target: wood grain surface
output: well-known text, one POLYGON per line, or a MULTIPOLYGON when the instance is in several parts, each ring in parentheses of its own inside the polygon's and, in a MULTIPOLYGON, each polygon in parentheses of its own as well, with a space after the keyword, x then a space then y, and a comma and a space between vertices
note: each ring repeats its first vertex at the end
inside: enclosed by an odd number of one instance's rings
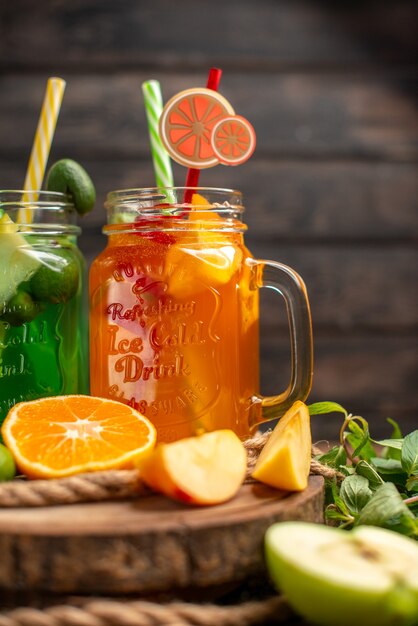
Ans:
POLYGON ((244 485, 236 497, 222 505, 211 507, 186 507, 161 496, 152 496, 125 502, 101 503, 0 511, 0 591, 15 590, 48 593, 148 593, 192 587, 205 587, 244 580, 264 573, 263 540, 266 529, 276 521, 300 520, 323 522, 323 477, 310 477, 308 487, 304 492, 291 494, 257 484, 244 485))
POLYGON ((191 67, 199 70, 211 63, 253 71, 261 66, 279 70, 288 65, 340 67, 353 64, 411 62, 416 49, 415 16, 414 4, 407 0, 376 2, 369 0, 362 2, 342 1, 338 3, 328 1, 290 0, 271 1, 233 0, 226 2, 218 0, 181 0, 181 5, 168 0, 159 0, 152 2, 133 0, 96 0, 49 1, 40 3, 36 0, 16 0, 3 3, 3 35, 0 39, 2 53, 8 56, 9 63, 21 68, 57 65, 78 70, 95 66, 106 71, 131 66, 137 68, 144 65, 153 69, 191 67))
MULTIPOLYGON (((416 121, 416 110, 408 95, 416 92, 418 79, 408 72, 404 75, 389 76, 384 84, 379 78, 361 74, 345 76, 330 74, 316 76, 306 73, 275 75, 259 72, 250 79, 244 74, 235 72, 225 73, 222 82, 222 94, 230 100, 236 111, 250 119, 259 136, 257 157, 347 157, 403 160, 418 157, 418 129, 413 125, 416 121)), ((140 87, 141 83, 149 77, 149 73, 131 71, 108 75, 94 74, 69 76, 60 121, 54 141, 54 149, 65 152, 70 149, 79 158, 92 154, 111 157, 115 159, 144 156, 149 159, 149 143, 140 87)), ((12 125, 4 125, 5 140, 15 154, 26 156, 27 144, 31 142, 44 88, 44 73, 36 72, 22 82, 20 74, 8 74, 2 78, 2 96, 0 114, 12 110, 20 113, 20 127, 18 135, 12 125)), ((173 76, 165 72, 158 74, 166 100, 182 89, 205 82, 204 77, 192 74, 177 73, 173 76)), ((219 172, 219 167, 213 170, 216 179, 219 172)))
MULTIPOLYGON (((95 0, 51 1, 15 0, 0 5, 0 188, 21 187, 47 75, 58 74, 67 79, 67 88, 50 160, 68 156, 80 160, 92 174, 99 192, 96 210, 80 222, 84 231, 79 243, 89 262, 106 243, 100 229, 105 222, 104 199, 109 189, 153 185, 153 177, 140 85, 145 78, 159 79, 166 99, 183 88, 205 83, 208 67, 215 64, 225 69, 220 89, 238 111, 254 123, 258 141, 256 153, 248 163, 238 168, 219 167, 204 171, 202 184, 240 188, 245 196, 248 246, 257 257, 276 259, 294 267, 305 279, 311 301, 315 340, 315 370, 311 401, 332 399, 370 419, 376 437, 390 434, 385 417, 399 418, 405 431, 416 427, 418 407, 418 270, 417 255, 418 141, 416 4, 405 0, 331 2, 327 0, 204 0, 196 1, 95 0)), ((279 302, 263 294, 262 389, 270 394, 286 386, 289 366, 285 313, 279 302)), ((314 437, 336 439, 339 418, 331 417, 314 420, 314 437)), ((185 171, 175 166, 176 181, 183 183, 185 171)))

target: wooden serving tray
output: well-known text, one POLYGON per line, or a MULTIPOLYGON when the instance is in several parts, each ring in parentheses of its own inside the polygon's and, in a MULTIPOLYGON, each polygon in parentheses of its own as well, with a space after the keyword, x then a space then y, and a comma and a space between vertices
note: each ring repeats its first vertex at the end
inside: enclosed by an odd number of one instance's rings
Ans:
POLYGON ((264 573, 263 538, 266 530, 273 522, 289 520, 323 522, 323 477, 310 476, 308 488, 304 492, 288 494, 257 483, 243 485, 236 497, 223 505, 202 508, 185 506, 158 495, 123 501, 34 508, 0 510, 0 591, 27 591, 43 593, 147 594, 191 587, 204 587, 239 581, 264 573))

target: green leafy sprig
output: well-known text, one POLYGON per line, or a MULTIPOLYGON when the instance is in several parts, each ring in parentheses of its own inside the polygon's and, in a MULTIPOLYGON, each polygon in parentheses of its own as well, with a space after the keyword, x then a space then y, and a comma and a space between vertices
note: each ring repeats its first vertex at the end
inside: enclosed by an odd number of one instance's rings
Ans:
POLYGON ((327 481, 325 518, 331 523, 347 529, 363 524, 384 527, 418 539, 418 429, 403 437, 398 423, 391 419, 387 420, 392 427, 392 433, 388 439, 376 440, 371 437, 367 420, 362 417, 349 414, 341 405, 331 402, 322 402, 309 405, 310 416, 337 412, 343 414, 344 418, 340 431, 339 443, 324 454, 317 455, 316 460, 340 472, 344 477, 342 481, 327 481))

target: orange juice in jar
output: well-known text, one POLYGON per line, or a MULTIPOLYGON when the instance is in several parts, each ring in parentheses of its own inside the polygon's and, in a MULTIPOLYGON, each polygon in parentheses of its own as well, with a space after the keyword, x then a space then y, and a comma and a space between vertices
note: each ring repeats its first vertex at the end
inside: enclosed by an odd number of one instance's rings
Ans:
POLYGON ((185 188, 131 190, 110 193, 107 200, 108 224, 103 230, 108 236, 108 245, 93 263, 90 274, 91 394, 117 399, 136 408, 154 423, 161 441, 169 441, 221 428, 232 428, 243 440, 259 422, 279 416, 297 399, 305 399, 310 389, 312 370, 312 345, 309 307, 303 283, 295 272, 278 263, 255 260, 245 246, 243 236, 246 226, 240 221, 243 210, 241 193, 229 190, 199 189, 185 195, 185 188), (265 398, 259 395, 258 291, 261 286, 273 287, 285 297, 289 314, 293 363, 290 383, 287 390, 277 396, 265 398))

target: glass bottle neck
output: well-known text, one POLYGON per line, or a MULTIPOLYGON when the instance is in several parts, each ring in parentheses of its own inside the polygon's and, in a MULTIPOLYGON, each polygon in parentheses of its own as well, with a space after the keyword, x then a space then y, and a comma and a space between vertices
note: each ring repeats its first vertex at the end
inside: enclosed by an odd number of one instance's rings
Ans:
POLYGON ((52 235, 59 235, 63 234, 74 235, 80 234, 81 230, 76 224, 77 214, 73 205, 68 197, 61 193, 40 191, 2 190, 0 194, 0 233, 18 232, 25 235, 33 234, 52 235))
POLYGON ((190 190, 186 188, 172 188, 162 189, 153 188, 149 189, 136 189, 112 192, 108 196, 105 206, 107 210, 108 220, 104 230, 105 234, 124 233, 148 233, 156 231, 179 231, 190 233, 194 231, 241 233, 245 231, 246 227, 240 219, 244 210, 241 194, 237 191, 211 188, 201 188, 190 190))

